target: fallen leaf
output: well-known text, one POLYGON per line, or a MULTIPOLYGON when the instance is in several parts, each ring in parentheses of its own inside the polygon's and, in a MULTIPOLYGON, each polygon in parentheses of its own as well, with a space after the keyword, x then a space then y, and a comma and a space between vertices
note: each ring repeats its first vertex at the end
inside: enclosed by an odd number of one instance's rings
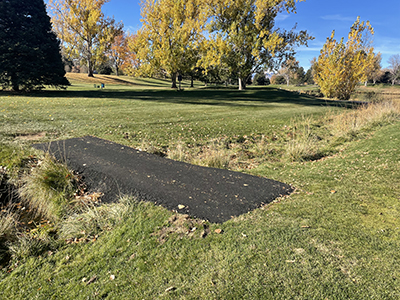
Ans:
POLYGON ((95 275, 93 276, 92 276, 86 284, 88 285, 96 281, 97 280, 97 276, 95 275))
POLYGON ((335 190, 331 190, 332 195, 333 194, 337 192, 335 190))
POLYGON ((222 229, 215 229, 215 231, 214 232, 218 234, 221 234, 222 233, 222 229))
POLYGON ((110 275, 110 280, 115 280, 115 275, 110 275))
POLYGON ((172 286, 168 288, 164 291, 167 292, 168 292, 176 290, 176 287, 172 286))
POLYGON ((185 205, 180 205, 182 204, 178 205, 178 209, 184 209, 185 207, 185 205))

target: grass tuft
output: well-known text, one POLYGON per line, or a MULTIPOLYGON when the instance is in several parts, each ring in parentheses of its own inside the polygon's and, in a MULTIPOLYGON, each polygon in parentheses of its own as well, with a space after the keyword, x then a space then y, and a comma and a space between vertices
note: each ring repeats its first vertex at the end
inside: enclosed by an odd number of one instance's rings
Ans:
POLYGON ((77 180, 73 173, 64 165, 56 162, 53 158, 48 155, 46 155, 43 160, 39 161, 36 165, 32 165, 31 172, 21 178, 22 185, 19 189, 19 193, 21 197, 38 216, 41 216, 53 221, 60 219, 67 211, 69 203, 75 192, 77 187, 77 180))
POLYGON ((104 204, 100 206, 88 205, 80 212, 76 212, 68 217, 61 223, 60 230, 60 238, 65 239, 76 239, 96 236, 103 231, 109 231, 117 224, 123 221, 126 216, 131 212, 136 205, 136 201, 134 198, 125 196, 121 198, 118 203, 104 204))
POLYGON ((37 236, 29 234, 19 234, 14 242, 8 244, 9 252, 11 256, 14 261, 21 261, 26 259, 32 256, 39 256, 45 251, 51 248, 51 246, 53 243, 52 239, 48 236, 37 237, 37 236))

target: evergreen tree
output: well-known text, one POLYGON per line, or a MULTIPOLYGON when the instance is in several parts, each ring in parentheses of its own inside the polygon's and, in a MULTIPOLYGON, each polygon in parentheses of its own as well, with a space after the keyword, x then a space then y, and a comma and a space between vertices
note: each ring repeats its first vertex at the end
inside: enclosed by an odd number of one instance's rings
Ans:
POLYGON ((52 30, 50 19, 46 12, 46 8, 43 0, 0 0, 0 85, 4 88, 11 88, 16 91, 23 90, 42 89, 44 85, 48 85, 65 88, 69 83, 65 76, 65 72, 60 52, 60 44, 52 30))

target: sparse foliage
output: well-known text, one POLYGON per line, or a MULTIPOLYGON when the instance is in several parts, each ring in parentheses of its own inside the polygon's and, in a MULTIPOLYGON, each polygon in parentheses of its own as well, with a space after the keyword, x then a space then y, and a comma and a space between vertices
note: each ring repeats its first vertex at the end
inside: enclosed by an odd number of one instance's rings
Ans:
POLYGON ((49 6, 55 31, 62 42, 64 49, 64 55, 70 58, 74 58, 79 60, 87 65, 89 77, 93 77, 93 70, 104 61, 106 53, 114 40, 114 38, 122 33, 122 23, 116 23, 113 18, 105 17, 101 9, 103 5, 110 0, 49 0, 49 6))
POLYGON ((393 86, 398 79, 400 79, 400 55, 398 54, 395 55, 393 55, 389 58, 388 63, 390 64, 389 69, 388 69, 390 73, 390 78, 393 86))
POLYGON ((369 43, 369 39, 368 34, 374 34, 373 29, 369 22, 361 22, 359 17, 352 26, 348 36, 348 40, 345 44, 343 37, 339 42, 334 38, 335 32, 334 30, 329 38, 328 38, 321 51, 317 61, 313 64, 315 82, 320 86, 322 92, 326 97, 331 98, 335 97, 344 100, 348 100, 351 94, 359 82, 364 82, 367 77, 367 70, 370 69, 374 62, 375 55, 373 51, 374 49, 369 43))
POLYGON ((279 74, 285 78, 287 86, 288 85, 290 84, 290 79, 295 77, 296 75, 296 73, 299 68, 299 62, 294 59, 289 59, 282 64, 282 68, 279 70, 279 74))
MULTIPOLYGON (((382 58, 381 53, 377 53, 373 59, 373 60, 372 64, 370 64, 366 71, 367 75, 367 80, 370 80, 375 84, 377 80, 379 80, 384 74, 384 73, 381 68, 381 62, 382 58)), ((367 81, 365 82, 367 85, 367 81)))

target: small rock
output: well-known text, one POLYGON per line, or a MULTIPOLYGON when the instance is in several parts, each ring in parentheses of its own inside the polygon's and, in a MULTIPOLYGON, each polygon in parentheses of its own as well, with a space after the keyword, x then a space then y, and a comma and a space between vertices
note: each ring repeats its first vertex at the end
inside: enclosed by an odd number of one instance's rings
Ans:
POLYGON ((180 209, 180 210, 185 208, 185 205, 180 205, 182 204, 178 205, 178 209, 180 209))

